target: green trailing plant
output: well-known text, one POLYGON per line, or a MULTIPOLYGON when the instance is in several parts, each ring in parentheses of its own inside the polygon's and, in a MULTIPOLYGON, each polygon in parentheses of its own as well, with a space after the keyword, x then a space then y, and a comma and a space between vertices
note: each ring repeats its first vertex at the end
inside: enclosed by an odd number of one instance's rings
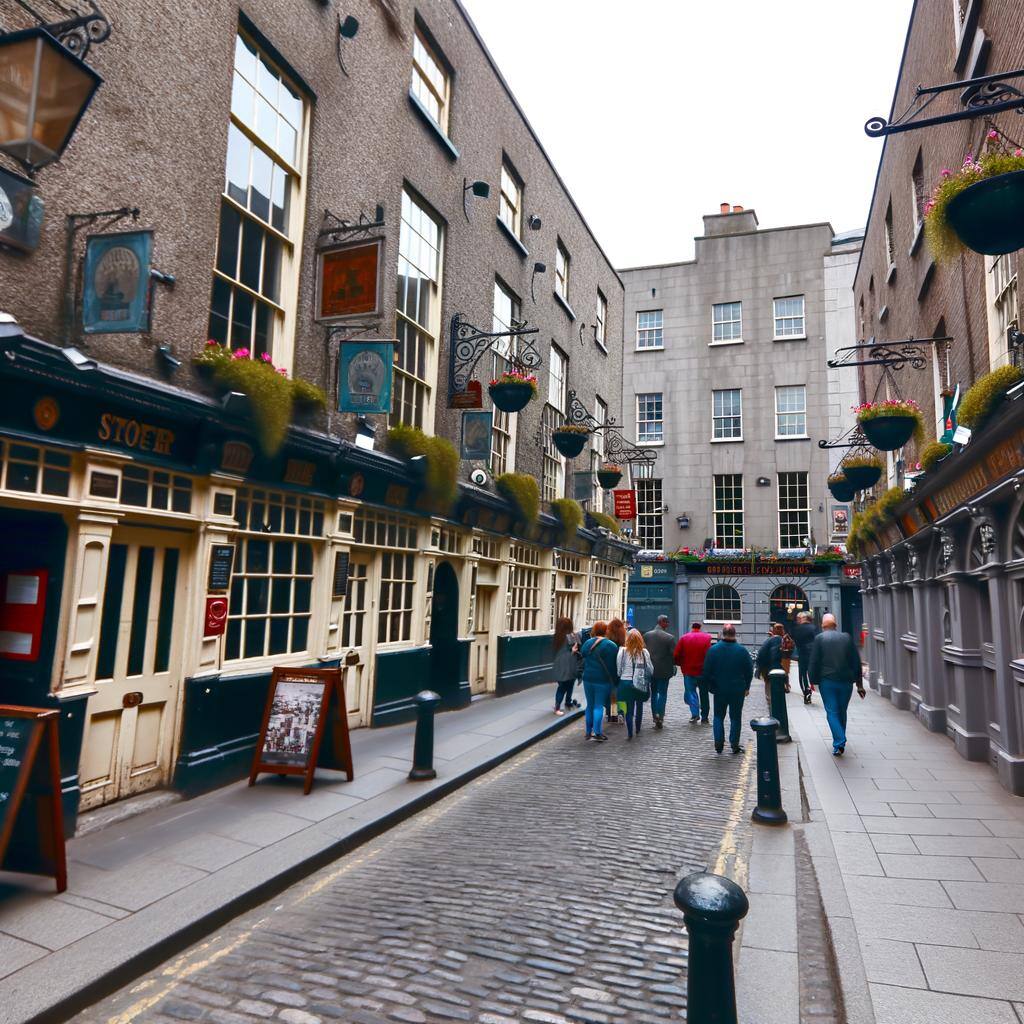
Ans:
POLYGON ((540 502, 540 494, 536 479, 530 475, 518 473, 505 473, 496 477, 494 482, 496 489, 516 507, 522 520, 528 523, 535 523, 539 514, 540 502))
POLYGON ((884 469, 883 461, 877 456, 864 454, 864 455, 851 456, 843 460, 842 466, 854 468, 873 468, 884 469))
POLYGON ((979 378, 964 395, 957 413, 958 422, 972 430, 980 428, 992 414, 1009 389, 1024 379, 1024 371, 1015 366, 1003 366, 979 378))
POLYGON ((929 472, 935 468, 937 464, 949 454, 952 450, 952 446, 947 443, 935 440, 924 447, 920 454, 920 466, 925 472, 929 472))
POLYGON ((995 146, 975 160, 970 153, 957 172, 944 168, 931 198, 925 204, 925 234, 931 252, 937 262, 947 262, 964 252, 964 245, 948 219, 948 211, 950 202, 969 187, 987 178, 1016 171, 1024 170, 1024 151, 1018 148, 1011 150, 999 143, 999 134, 991 129, 986 140, 995 146))
POLYGON ((560 540, 564 543, 569 542, 576 534, 583 522, 584 517, 582 508, 577 501, 567 498, 562 498, 551 501, 551 509, 560 522, 560 540))
POLYGON ((291 380, 293 400, 296 407, 305 410, 323 410, 326 406, 326 397, 322 389, 302 379, 291 380))
POLYGON ((599 511, 592 511, 588 513, 591 519, 599 526, 607 529, 616 534, 621 534, 621 524, 615 517, 599 511))
POLYGON ((881 417, 909 417, 915 420, 914 436, 919 437, 923 430, 923 418, 920 407, 913 399, 890 399, 879 402, 867 403, 852 408, 859 424, 881 417))
POLYGON ((883 519, 888 519, 892 517, 892 513, 896 506, 903 500, 906 495, 904 488, 900 487, 893 487, 885 491, 878 500, 874 503, 879 513, 883 519))
POLYGON ((842 484, 847 482, 847 478, 841 468, 838 471, 829 475, 827 479, 827 484, 842 484))
POLYGON ((528 385, 535 396, 537 392, 537 377, 531 374, 526 374, 513 370, 508 370, 503 372, 489 382, 490 387, 508 384, 517 385, 528 385))
POLYGON ((425 489, 439 511, 448 512, 453 507, 458 496, 458 482, 459 454, 451 442, 444 438, 425 434, 423 431, 405 424, 397 424, 387 432, 387 447, 393 454, 406 459, 422 455, 426 460, 425 489))
POLYGON ((587 426, 580 424, 563 424, 554 429, 552 433, 583 434, 588 434, 592 431, 587 426))

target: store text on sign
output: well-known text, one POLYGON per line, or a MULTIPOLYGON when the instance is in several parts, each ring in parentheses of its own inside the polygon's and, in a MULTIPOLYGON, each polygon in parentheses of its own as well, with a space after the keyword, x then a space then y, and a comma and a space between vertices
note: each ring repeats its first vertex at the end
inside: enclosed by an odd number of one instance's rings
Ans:
POLYGON ((159 454, 170 455, 175 438, 174 432, 170 430, 111 413, 103 413, 100 417, 98 432, 99 440, 142 451, 151 451, 159 454))

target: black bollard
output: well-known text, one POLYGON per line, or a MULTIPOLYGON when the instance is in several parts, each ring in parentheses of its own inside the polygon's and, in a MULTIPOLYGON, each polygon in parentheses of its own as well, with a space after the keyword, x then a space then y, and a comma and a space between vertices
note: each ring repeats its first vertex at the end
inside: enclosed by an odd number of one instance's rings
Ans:
POLYGON ((414 740, 413 765, 408 777, 411 780, 427 780, 436 778, 436 772, 433 766, 434 738, 434 712, 441 699, 440 695, 430 690, 423 690, 413 698, 417 711, 417 719, 414 740))
POLYGON ((778 722, 778 734, 776 738, 778 743, 791 743, 792 739, 789 732, 788 710, 786 700, 785 686, 788 681, 787 673, 781 669, 774 669, 769 672, 770 714, 778 722))
POLYGON ((737 1013, 732 952, 732 945, 738 923, 748 912, 749 902, 742 888, 728 878, 707 872, 695 872, 682 879, 675 888, 674 901, 683 914, 688 936, 687 997, 687 1019, 695 1024, 737 1024, 737 1013))
POLYGON ((757 792, 758 803, 752 814, 752 821, 766 824, 779 825, 786 823, 788 817, 782 807, 778 758, 775 734, 779 723, 773 718, 759 718, 751 721, 751 727, 756 734, 757 770, 758 787, 757 792))

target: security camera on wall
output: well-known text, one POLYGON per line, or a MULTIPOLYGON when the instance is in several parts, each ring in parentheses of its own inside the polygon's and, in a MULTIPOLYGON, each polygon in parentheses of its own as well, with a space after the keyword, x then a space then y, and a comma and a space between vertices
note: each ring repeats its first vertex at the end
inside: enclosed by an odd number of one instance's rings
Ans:
POLYGON ((470 474, 470 481, 475 485, 481 487, 485 486, 488 481, 488 475, 486 470, 482 468, 474 468, 470 474))

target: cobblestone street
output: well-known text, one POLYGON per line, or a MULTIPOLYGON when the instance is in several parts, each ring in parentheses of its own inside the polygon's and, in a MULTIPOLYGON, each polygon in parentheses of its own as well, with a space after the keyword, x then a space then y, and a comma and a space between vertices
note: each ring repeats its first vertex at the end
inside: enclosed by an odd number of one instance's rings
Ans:
MULTIPOLYGON (((75 1019, 80 1022, 254 1021, 272 1019, 302 1024, 336 1020, 365 1024, 389 1022, 470 1021, 488 1024, 629 1021, 633 1024, 685 1019, 686 944, 681 915, 670 898, 678 877, 718 863, 746 839, 745 793, 751 757, 715 756, 709 727, 689 725, 678 682, 673 685, 666 729, 626 742, 624 727, 611 726, 608 744, 585 744, 581 725, 556 735, 255 911, 75 1019)), ((744 717, 748 720, 764 703, 755 687, 744 717)))

